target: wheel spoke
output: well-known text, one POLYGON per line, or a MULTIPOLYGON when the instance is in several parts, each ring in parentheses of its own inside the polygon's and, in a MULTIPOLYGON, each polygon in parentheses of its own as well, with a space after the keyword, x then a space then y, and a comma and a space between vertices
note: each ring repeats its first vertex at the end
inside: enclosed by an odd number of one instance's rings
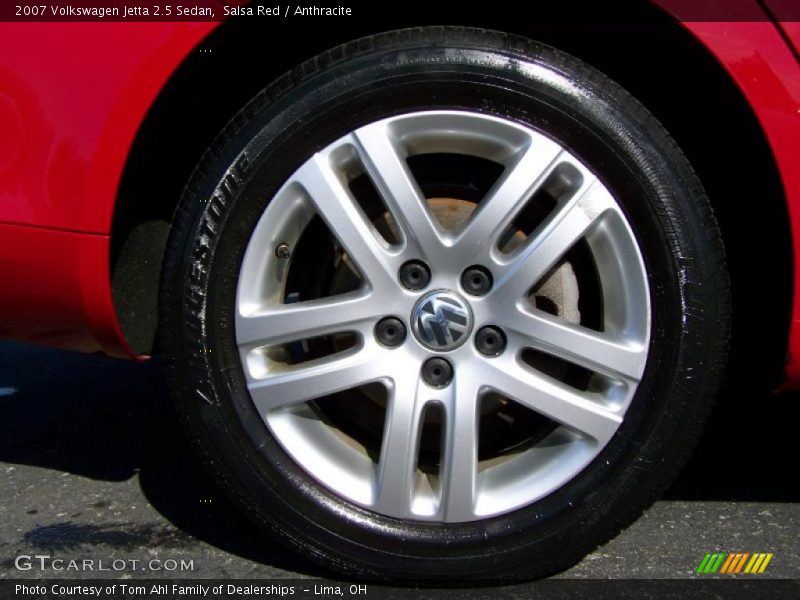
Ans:
POLYGON ((482 257, 490 251, 519 210, 523 208, 528 200, 544 182, 551 170, 557 163, 562 152, 559 146, 543 136, 533 135, 529 145, 509 168, 481 202, 475 213, 459 236, 455 244, 456 254, 466 259, 466 264, 482 263, 482 257))
POLYGON ((454 384, 449 387, 450 394, 445 405, 445 423, 443 457, 442 490, 442 517, 448 521, 466 521, 474 518, 475 510, 478 443, 478 394, 479 386, 471 369, 464 368, 457 371, 454 384))
POLYGON ((364 214, 350 193, 330 166, 327 154, 317 154, 298 170, 295 179, 306 191, 321 216, 363 274, 374 288, 393 286, 399 265, 364 214))
POLYGON ((381 379, 380 359, 375 349, 363 349, 347 356, 333 356, 305 363, 269 374, 263 378, 249 381, 248 388, 258 411, 262 415, 279 408, 311 400, 381 379))
POLYGON ((370 294, 357 293, 338 297, 316 299, 292 304, 281 305, 266 312, 260 312, 247 316, 237 314, 237 341, 240 346, 250 347, 282 343, 353 330, 369 323, 384 314, 385 308, 379 305, 370 294))
POLYGON ((486 385, 534 411, 592 438, 602 445, 606 443, 614 434, 622 421, 622 417, 566 386, 528 371, 518 364, 515 359, 506 356, 488 362, 484 374, 486 385))
POLYGON ((391 388, 380 458, 378 466, 375 508, 382 512, 397 515, 410 515, 421 429, 421 422, 425 405, 424 387, 415 375, 411 376, 407 373, 394 379, 391 388))
POLYGON ((615 339, 611 335, 593 331, 587 328, 560 321, 532 310, 518 309, 513 313, 514 317, 503 320, 504 325, 529 340, 531 346, 592 370, 633 383, 640 381, 644 369, 647 353, 643 344, 638 342, 615 339))
POLYGON ((538 232, 533 234, 520 251, 508 262, 495 269, 496 284, 493 292, 506 296, 506 300, 513 301, 526 294, 587 232, 608 210, 616 210, 616 203, 605 188, 597 182, 594 182, 566 202, 548 218, 538 232))
POLYGON ((366 171, 377 188, 402 232, 407 246, 406 251, 413 256, 407 258, 423 258, 429 262, 436 260, 442 254, 444 243, 437 225, 428 208, 423 195, 409 170, 401 149, 385 123, 377 123, 360 128, 354 133, 366 171))

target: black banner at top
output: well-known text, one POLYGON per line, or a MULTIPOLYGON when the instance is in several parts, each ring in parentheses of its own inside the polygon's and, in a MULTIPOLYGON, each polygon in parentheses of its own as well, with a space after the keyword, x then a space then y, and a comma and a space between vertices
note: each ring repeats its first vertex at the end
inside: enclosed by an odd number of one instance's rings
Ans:
POLYGON ((530 18, 534 15, 536 20, 645 20, 653 17, 654 12, 666 11, 674 18, 685 21, 800 21, 800 3, 796 0, 635 0, 590 3, 565 1, 554 3, 529 3, 511 2, 474 3, 467 7, 461 2, 417 2, 410 0, 392 5, 385 3, 343 0, 336 2, 283 2, 279 0, 10 0, 0 3, 0 22, 106 22, 110 21, 143 22, 220 21, 230 19, 253 19, 275 21, 291 19, 384 19, 393 13, 414 14, 421 21, 457 22, 464 14, 472 16, 483 14, 492 18, 502 15, 530 18))

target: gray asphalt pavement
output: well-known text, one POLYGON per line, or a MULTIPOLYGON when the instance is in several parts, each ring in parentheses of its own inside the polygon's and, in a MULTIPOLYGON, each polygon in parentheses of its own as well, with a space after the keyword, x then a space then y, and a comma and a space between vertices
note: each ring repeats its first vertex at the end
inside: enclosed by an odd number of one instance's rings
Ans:
MULTIPOLYGON (((218 492, 194 459, 173 419, 157 363, 139 364, 3 342, 0 355, 0 578, 121 577, 241 578, 323 577, 329 575, 282 548, 252 527, 218 492), (69 570, 70 560, 78 561, 84 570, 69 570), (46 559, 18 559, 30 555, 50 556, 46 559)), ((696 453, 668 494, 634 525, 560 577, 569 578, 690 578, 706 552, 769 552, 775 555, 762 578, 800 578, 800 393, 772 395, 739 389, 726 392, 696 453)))

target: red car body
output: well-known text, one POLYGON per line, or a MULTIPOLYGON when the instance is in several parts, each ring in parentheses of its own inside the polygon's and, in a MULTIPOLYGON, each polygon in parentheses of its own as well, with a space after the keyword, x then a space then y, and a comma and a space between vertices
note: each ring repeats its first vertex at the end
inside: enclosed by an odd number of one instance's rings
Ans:
MULTIPOLYGON (((0 27, 0 173, 0 332, 2 336, 90 352, 101 351, 114 356, 136 356, 119 325, 111 283, 112 226, 122 177, 133 145, 148 112, 181 64, 220 23, 216 22, 3 23, 0 27)), ((692 21, 684 1, 661 0, 658 5, 683 25, 721 65, 748 102, 767 141, 780 176, 792 235, 794 282, 785 371, 787 385, 800 387, 800 255, 800 28, 795 22, 781 21, 754 0, 743 0, 734 4, 762 17, 756 20, 692 21)))

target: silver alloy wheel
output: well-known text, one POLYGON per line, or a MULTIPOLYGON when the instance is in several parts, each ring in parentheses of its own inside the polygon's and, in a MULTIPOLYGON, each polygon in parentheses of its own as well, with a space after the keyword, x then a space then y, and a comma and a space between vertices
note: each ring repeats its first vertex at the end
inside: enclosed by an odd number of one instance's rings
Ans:
POLYGON ((236 338, 251 399, 268 428, 286 451, 312 478, 343 497, 372 511, 403 519, 455 522, 472 521, 512 511, 555 491, 587 466, 617 432, 642 376, 647 359, 651 317, 647 273, 634 235, 616 200, 588 167, 550 138, 518 123, 474 112, 427 110, 373 122, 333 142, 301 165, 272 199, 252 234, 241 268, 237 293, 236 338), (503 165, 503 172, 460 230, 446 229, 438 222, 409 168, 407 157, 435 153, 470 155, 503 165), (291 260, 275 258, 279 244, 295 247, 313 216, 319 215, 346 252, 345 260, 364 280, 359 290, 292 303, 284 293, 291 260), (548 314, 531 303, 532 289, 550 276, 578 241, 588 246, 600 285, 601 325, 593 328, 548 314), (468 342, 435 346, 409 334, 398 347, 385 347, 375 339, 375 324, 385 316, 397 317, 411 328, 420 300, 437 290, 465 305, 473 318, 468 342), (555 425, 544 438, 501 457, 479 461, 481 405, 490 392, 550 419, 555 425), (330 423, 313 408, 317 398, 375 383, 386 389, 385 421, 379 453, 371 452, 330 423), (356 173, 366 173, 378 191, 398 233, 399 242, 391 243, 380 234, 351 192, 348 183, 356 173), (504 248, 502 242, 518 213, 543 186, 554 190, 555 206, 514 249, 504 248), (280 348, 319 337, 347 333, 356 341, 336 352, 292 365, 277 358, 280 348), (425 473, 418 466, 422 422, 432 405, 441 413, 441 457, 437 473, 425 473), (589 385, 578 388, 530 365, 523 357, 531 349, 591 372, 589 385), (446 357, 454 369, 452 383, 438 390, 426 384, 420 375, 423 362, 434 356, 446 357), (476 264, 487 268, 493 277, 492 289, 483 296, 468 295, 460 282, 463 271, 476 264), (474 334, 489 324, 505 333, 505 350, 498 356, 488 356, 475 349, 474 334), (413 260, 429 265, 432 279, 423 290, 410 290, 397 277, 402 265, 413 260))

